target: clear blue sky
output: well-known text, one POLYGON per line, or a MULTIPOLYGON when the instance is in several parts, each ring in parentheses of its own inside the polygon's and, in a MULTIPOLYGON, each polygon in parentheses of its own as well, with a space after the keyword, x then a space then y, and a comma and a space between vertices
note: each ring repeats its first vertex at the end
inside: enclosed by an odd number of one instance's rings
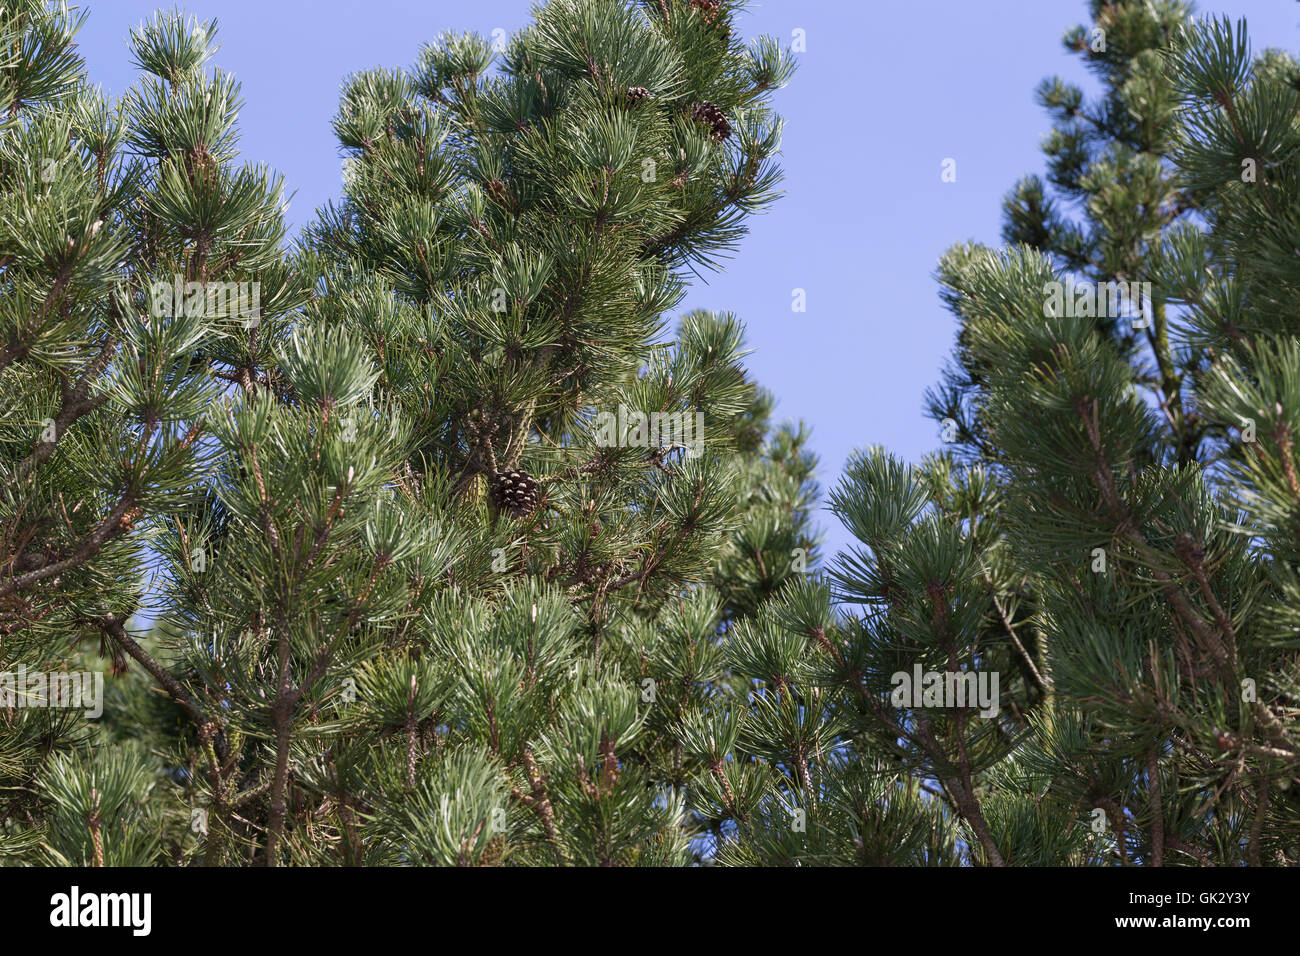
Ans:
MULTIPOLYGON (((1043 170, 1037 143, 1050 126, 1031 95, 1041 77, 1056 73, 1081 83, 1088 75, 1059 42, 1065 28, 1088 20, 1084 0, 905 0, 755 0, 738 25, 746 37, 770 33, 788 44, 795 28, 807 35, 797 74, 775 102, 788 121, 783 143, 786 195, 766 214, 751 221, 751 233, 726 271, 695 282, 684 306, 736 311, 749 325, 752 373, 779 397, 778 417, 802 418, 812 424, 824 488, 832 485, 852 449, 877 442, 913 462, 938 445, 936 426, 921 415, 923 391, 935 380, 953 341, 954 324, 938 300, 932 273, 939 255, 956 240, 1000 241, 1000 199, 1021 174, 1043 170), (942 183, 940 165, 949 156, 957 161, 957 182, 942 183), (791 312, 794 288, 806 289, 807 312, 791 312)), ((358 68, 411 66, 421 45, 444 30, 513 31, 529 21, 528 0, 188 0, 180 9, 219 22, 221 48, 213 62, 239 77, 246 103, 240 118, 243 156, 281 171, 295 195, 288 215, 295 226, 309 221, 315 208, 340 193, 340 159, 330 126, 342 77, 358 68)), ((163 4, 142 0, 88 2, 90 16, 79 40, 93 80, 116 96, 135 82, 126 47, 127 31, 163 4)), ((1201 0, 1199 12, 1247 17, 1254 46, 1300 50, 1300 5, 1290 0, 1201 0)), ((829 514, 821 515, 831 555, 847 538, 829 514)))

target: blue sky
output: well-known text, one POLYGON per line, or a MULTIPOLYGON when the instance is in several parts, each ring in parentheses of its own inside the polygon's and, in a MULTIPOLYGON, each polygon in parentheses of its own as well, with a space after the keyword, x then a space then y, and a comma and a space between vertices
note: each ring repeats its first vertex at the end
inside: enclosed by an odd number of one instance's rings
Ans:
MULTIPOLYGON (((788 121, 782 147, 786 194, 768 213, 751 221, 751 233, 725 271, 695 280, 684 307, 735 311, 749 326, 751 371, 780 398, 778 418, 802 418, 812 425, 824 488, 832 485, 852 449, 877 442, 913 462, 938 445, 937 426, 922 416, 923 391, 935 381, 953 342, 954 323, 939 301, 932 274, 940 253, 957 240, 1000 241, 1000 199, 1021 175, 1043 169, 1037 144, 1050 125, 1032 98, 1035 85, 1048 74, 1084 83, 1088 75, 1059 42, 1066 28, 1088 20, 1084 0, 910 0, 900 3, 811 0, 755 0, 737 24, 746 38, 765 33, 789 43, 796 29, 807 38, 794 80, 775 100, 788 121), (807 311, 791 311, 793 289, 805 289, 807 311), (941 181, 941 163, 956 159, 956 182, 941 181)), ((341 164, 330 125, 343 76, 360 68, 411 66, 421 45, 444 31, 512 31, 529 22, 528 0, 188 0, 180 9, 219 22, 221 47, 214 62, 242 81, 241 146, 245 157, 282 171, 294 196, 288 218, 298 227, 341 189, 341 164)), ((93 2, 79 41, 93 80, 119 96, 136 80, 126 46, 127 31, 160 6, 155 0, 93 2)), ((1300 50, 1300 5, 1290 0, 1201 0, 1199 12, 1248 18, 1253 46, 1300 50)), ((821 514, 829 554, 847 543, 847 536, 828 513, 821 514)))

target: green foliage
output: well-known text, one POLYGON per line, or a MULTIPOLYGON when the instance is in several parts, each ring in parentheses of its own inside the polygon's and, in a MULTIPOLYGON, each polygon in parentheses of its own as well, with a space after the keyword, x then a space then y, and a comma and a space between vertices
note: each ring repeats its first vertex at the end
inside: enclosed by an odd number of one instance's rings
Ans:
POLYGON ((863 546, 842 557, 834 573, 841 595, 867 608, 832 653, 831 680, 860 687, 880 753, 892 748, 953 815, 971 863, 1024 865, 1292 865, 1300 859, 1294 785, 1297 780, 1294 535, 1298 502, 1291 443, 1300 358, 1294 347, 1295 211, 1300 205, 1294 162, 1300 126, 1295 62, 1277 51, 1252 58, 1243 24, 1191 20, 1181 3, 1097 3, 1094 27, 1066 35, 1105 84, 1101 103, 1087 107, 1080 89, 1051 79, 1039 93, 1058 125, 1045 144, 1051 185, 1082 214, 1070 215, 1037 177, 1023 180, 1005 203, 1007 249, 955 246, 939 264, 942 296, 960 322, 956 360, 929 402, 953 443, 918 476, 877 451, 857 459, 831 497, 833 508, 863 546), (876 704, 888 673, 919 663, 929 671, 989 671, 1002 677, 1001 711, 978 721, 971 707, 890 711, 876 704), (1051 291, 1070 283, 1150 282, 1148 307, 1120 314, 1052 305, 1051 291))
MULTIPOLYGON (((20 405, 6 414, 2 663, 59 670, 76 639, 94 634, 110 664, 108 712, 97 724, 52 708, 2 712, 0 853, 63 863, 682 865, 711 850, 719 762, 686 746, 692 731, 728 699, 737 713, 748 708, 748 677, 731 672, 720 642, 817 561, 809 516, 817 495, 806 428, 771 426, 772 399, 746 376, 743 324, 731 314, 692 313, 665 337, 688 268, 715 267, 745 233, 745 219, 775 198, 780 121, 766 103, 794 66, 773 40, 743 45, 731 26, 740 5, 553 0, 498 54, 478 36, 445 36, 425 48, 413 70, 372 70, 349 78, 334 127, 347 156, 346 195, 286 249, 280 178, 237 161, 238 83, 211 65, 217 26, 166 13, 145 22, 129 38, 140 81, 121 103, 108 104, 87 87, 65 15, 33 2, 3 23, 32 38, 2 75, 10 109, 0 157, 5 206, 2 376, 20 405), (511 474, 532 491, 523 508, 502 508, 500 482, 511 474), (128 757, 103 757, 102 741, 124 741, 128 757), (58 158, 60 175, 42 180, 43 156, 58 158), (33 443, 46 417, 56 431, 33 443)), ((835 725, 784 700, 775 726, 830 742, 835 725)), ((760 740, 744 763, 756 782, 784 752, 760 740)))
POLYGON ((1094 24, 1065 36, 1102 83, 1097 102, 1058 78, 1038 90, 1056 126, 1046 142, 1047 177, 1023 179, 1004 203, 1006 249, 957 245, 939 262, 940 293, 959 323, 955 362, 928 400, 950 443, 915 466, 874 447, 852 456, 828 503, 857 542, 821 570, 811 515, 819 494, 803 425, 773 426, 774 399, 747 376, 743 324, 730 313, 690 312, 665 334, 689 270, 717 267, 776 193, 781 122, 767 104, 794 64, 772 39, 738 40, 735 2, 550 0, 501 52, 481 37, 443 35, 410 68, 361 72, 348 78, 333 126, 346 156, 346 193, 287 248, 279 177, 237 161, 238 84, 212 67, 216 25, 162 14, 131 33, 141 82, 117 105, 90 89, 71 43, 79 20, 41 2, 5 3, 0 70, 0 395, 0 672, 110 672, 101 719, 64 707, 0 706, 0 860, 65 865, 1286 865, 1300 862, 1298 696, 1300 350, 1295 347, 1300 69, 1283 53, 1251 55, 1242 23, 1194 22, 1178 0, 1091 3, 1094 24), (1063 308, 1054 287, 1150 282, 1144 309, 1063 308))

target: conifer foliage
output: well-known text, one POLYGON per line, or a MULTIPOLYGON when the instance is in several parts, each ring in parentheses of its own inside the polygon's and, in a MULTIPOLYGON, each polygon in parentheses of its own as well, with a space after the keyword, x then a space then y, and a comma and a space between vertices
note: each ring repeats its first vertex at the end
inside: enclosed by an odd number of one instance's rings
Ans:
POLYGON ((282 310, 301 300, 282 263, 281 182, 263 168, 233 165, 233 127, 239 104, 237 84, 219 72, 203 75, 215 25, 159 17, 131 35, 131 49, 145 75, 126 100, 110 104, 88 81, 72 40, 83 18, 61 5, 12 0, 0 19, 0 88, 4 118, 0 141, 1 393, 5 396, 0 428, 0 666, 5 673, 5 705, 0 711, 0 852, 48 862, 134 865, 158 860, 165 819, 180 810, 174 799, 149 797, 160 779, 144 740, 129 734, 120 748, 103 749, 112 732, 87 720, 106 664, 111 679, 141 667, 174 692, 176 705, 198 719, 203 705, 124 628, 145 592, 151 537, 190 510, 210 454, 201 419, 220 382, 208 371, 236 351, 236 329, 254 321, 234 310, 205 308, 206 294, 260 275, 264 296, 282 310), (192 308, 163 309, 157 287, 191 295, 192 308), (59 689, 50 676, 85 674, 84 682, 59 689))
MULTIPOLYGON (((1292 443, 1298 376, 1294 309, 1300 132, 1300 68, 1281 53, 1251 54, 1244 23, 1192 19, 1182 2, 1094 2, 1094 24, 1065 38, 1103 81, 1103 99, 1088 105, 1079 89, 1052 79, 1039 92, 1058 125, 1046 143, 1052 191, 1037 178, 1022 180, 1006 201, 1005 249, 956 245, 939 265, 943 294, 960 323, 955 362, 929 403, 950 446, 915 469, 874 448, 851 462, 830 504, 860 544, 834 563, 832 581, 850 613, 832 639, 815 626, 801 631, 813 653, 795 685, 839 694, 851 756, 807 794, 828 838, 815 858, 1012 865, 1292 865, 1300 861, 1296 784, 1300 782, 1294 533, 1298 502, 1292 443), (848 829, 841 791, 867 795, 863 825, 848 829), (919 813, 937 814, 942 835, 928 845, 915 830, 919 813)), ((768 860, 793 858, 801 845, 768 829, 768 860)))
POLYGON ((1052 120, 1045 178, 1025 177, 1005 199, 1004 248, 957 244, 939 262, 941 293, 959 325, 953 362, 926 399, 945 446, 915 467, 874 446, 852 456, 827 502, 856 542, 818 571, 816 463, 804 425, 773 425, 774 399, 746 374, 744 325, 731 313, 688 312, 668 331, 690 273, 719 268, 778 190, 781 122, 769 102, 794 65, 773 39, 740 40, 734 0, 550 0, 501 48, 476 35, 441 35, 411 65, 349 75, 333 125, 344 157, 342 196, 290 242, 278 176, 237 156, 238 83, 213 65, 217 24, 162 13, 130 34, 140 81, 116 104, 91 87, 73 43, 80 16, 39 0, 0 0, 0 862, 57 865, 1291 865, 1300 863, 1300 611, 1299 350, 1300 66, 1284 53, 1251 53, 1244 23, 1195 19, 1183 0, 1090 0, 1092 21, 1064 38, 1100 80, 1100 98, 1056 78, 1038 89, 1052 120))
POLYGON ((731 314, 689 313, 665 341, 666 316, 683 297, 683 269, 715 268, 745 233, 744 219, 775 198, 780 121, 765 103, 794 65, 772 40, 744 44, 731 26, 737 5, 556 0, 500 52, 477 36, 442 36, 411 69, 360 72, 347 81, 334 127, 345 152, 345 193, 292 248, 285 241, 279 180, 235 159, 237 83, 210 65, 217 25, 162 14, 131 35, 141 80, 121 105, 96 100, 71 45, 76 23, 38 3, 9 4, 5 160, 6 373, 49 380, 6 417, 5 662, 53 672, 114 661, 103 719, 93 723, 56 708, 6 710, 0 853, 24 860, 103 864, 644 864, 689 862, 722 823, 705 797, 721 766, 690 737, 729 680, 717 636, 816 558, 807 516, 814 493, 805 430, 770 428, 771 399, 745 376, 742 324, 731 314), (46 155, 67 167, 49 184, 39 178, 46 155), (37 425, 48 416, 58 432, 43 442, 37 425))

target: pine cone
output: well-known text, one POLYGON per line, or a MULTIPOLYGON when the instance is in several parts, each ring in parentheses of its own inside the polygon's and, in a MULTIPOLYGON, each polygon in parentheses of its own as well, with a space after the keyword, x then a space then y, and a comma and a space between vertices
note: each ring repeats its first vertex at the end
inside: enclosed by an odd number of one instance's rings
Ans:
POLYGON ((721 0, 691 0, 690 6, 696 10, 700 11, 701 15, 707 22, 711 23, 715 21, 721 9, 721 0))
POLYGON ((129 510, 120 517, 119 524, 120 530, 124 533, 128 533, 132 531, 134 522, 141 514, 141 509, 137 507, 129 510))
POLYGON ((493 481, 493 501, 497 508, 516 517, 522 517, 532 512, 536 506, 538 498, 537 483, 535 478, 526 472, 515 469, 509 469, 495 474, 493 481))
POLYGON ((649 95, 649 90, 643 87, 632 87, 627 89, 626 94, 627 102, 629 106, 636 106, 638 103, 649 95))
POLYGON ((515 203, 514 198, 508 186, 500 180, 495 178, 487 182, 486 186, 486 190, 490 198, 499 205, 506 207, 514 207, 515 203))
POLYGON ((691 111, 691 120, 708 125, 711 129, 711 139, 716 142, 726 139, 731 134, 731 127, 722 110, 714 104, 707 101, 695 103, 691 111))

